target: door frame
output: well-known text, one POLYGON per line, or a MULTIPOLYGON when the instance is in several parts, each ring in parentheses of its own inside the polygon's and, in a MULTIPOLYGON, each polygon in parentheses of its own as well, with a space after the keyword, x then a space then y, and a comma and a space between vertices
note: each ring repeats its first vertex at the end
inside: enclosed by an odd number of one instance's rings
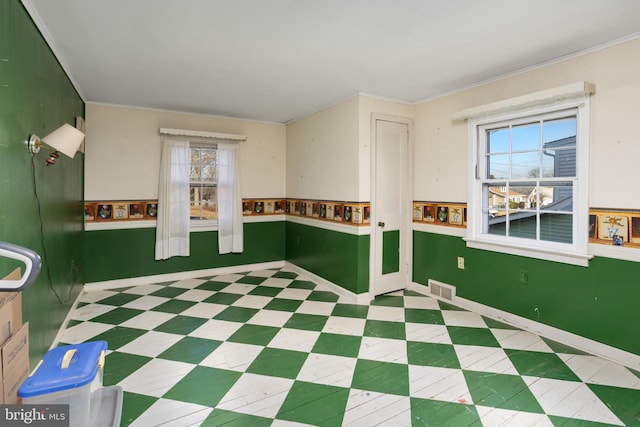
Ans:
POLYGON ((376 163, 377 145, 377 121, 384 121, 406 124, 408 132, 407 145, 406 186, 402 194, 403 202, 407 207, 403 224, 403 230, 407 237, 401 245, 401 250, 405 251, 406 257, 406 269, 403 275, 406 288, 412 284, 412 261, 413 257, 412 248, 412 240, 413 236, 412 223, 413 188, 414 169, 413 152, 413 120, 409 118, 376 113, 371 113, 370 156, 370 195, 371 205, 370 228, 370 244, 369 301, 375 299, 375 283, 377 260, 381 255, 376 252, 378 234, 376 233, 378 220, 377 216, 376 201, 377 177, 376 163))

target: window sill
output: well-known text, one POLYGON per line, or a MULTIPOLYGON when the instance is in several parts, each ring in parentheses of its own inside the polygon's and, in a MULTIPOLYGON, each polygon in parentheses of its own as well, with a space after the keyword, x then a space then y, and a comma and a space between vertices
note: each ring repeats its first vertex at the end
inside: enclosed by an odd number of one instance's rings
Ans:
POLYGON ((469 238, 464 238, 468 248, 485 250, 513 255, 521 256, 562 263, 580 266, 588 268, 589 262, 593 255, 553 251, 554 250, 535 249, 514 245, 505 244, 469 238))
POLYGON ((640 262, 640 249, 631 247, 597 244, 589 243, 589 253, 593 256, 636 262, 640 262))
POLYGON ((218 225, 217 221, 209 220, 207 221, 201 221, 203 222, 195 221, 190 221, 189 233, 199 232, 218 231, 218 225))

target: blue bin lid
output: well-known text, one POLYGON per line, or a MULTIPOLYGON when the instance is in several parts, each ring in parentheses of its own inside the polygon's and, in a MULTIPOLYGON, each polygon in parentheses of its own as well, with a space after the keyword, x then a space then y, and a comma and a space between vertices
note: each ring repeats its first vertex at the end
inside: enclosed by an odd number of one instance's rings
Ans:
POLYGON ((18 397, 27 398, 60 391, 81 387, 90 383, 98 373, 98 364, 102 352, 106 352, 107 344, 105 340, 58 347, 47 352, 34 372, 24 382, 18 390, 18 397), (63 367, 66 357, 69 367, 63 367))

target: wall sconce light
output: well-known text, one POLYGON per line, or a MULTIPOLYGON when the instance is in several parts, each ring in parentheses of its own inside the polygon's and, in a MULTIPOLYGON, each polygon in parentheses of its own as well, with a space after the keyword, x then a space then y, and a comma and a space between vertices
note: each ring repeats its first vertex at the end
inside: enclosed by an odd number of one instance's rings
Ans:
POLYGON ((36 135, 31 135, 28 143, 29 149, 32 154, 40 152, 41 144, 44 143, 53 149, 49 157, 46 161, 48 166, 55 164, 60 152, 73 159, 85 136, 81 131, 66 123, 43 138, 41 143, 40 138, 36 135))

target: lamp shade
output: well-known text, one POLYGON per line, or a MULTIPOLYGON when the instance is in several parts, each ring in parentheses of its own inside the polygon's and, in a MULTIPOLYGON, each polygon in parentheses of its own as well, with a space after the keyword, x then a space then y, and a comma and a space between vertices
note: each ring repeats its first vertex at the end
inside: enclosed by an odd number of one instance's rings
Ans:
POLYGON ((83 141, 85 136, 82 132, 70 125, 66 123, 42 139, 43 142, 55 150, 60 152, 71 158, 73 158, 79 147, 83 141))

